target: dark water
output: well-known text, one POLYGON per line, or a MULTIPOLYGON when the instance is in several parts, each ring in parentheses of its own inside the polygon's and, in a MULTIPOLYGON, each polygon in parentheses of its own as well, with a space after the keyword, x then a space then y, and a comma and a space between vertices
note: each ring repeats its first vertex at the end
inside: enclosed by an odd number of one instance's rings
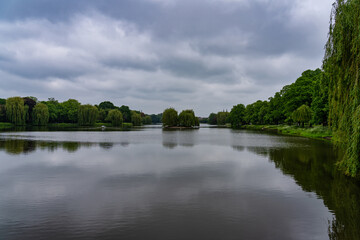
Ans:
POLYGON ((242 130, 234 131, 229 129, 205 128, 189 131, 164 131, 159 128, 146 128, 140 131, 118 132, 10 132, 0 134, 0 239, 330 239, 360 239, 360 185, 338 173, 333 164, 340 156, 329 143, 304 138, 280 136, 242 130))

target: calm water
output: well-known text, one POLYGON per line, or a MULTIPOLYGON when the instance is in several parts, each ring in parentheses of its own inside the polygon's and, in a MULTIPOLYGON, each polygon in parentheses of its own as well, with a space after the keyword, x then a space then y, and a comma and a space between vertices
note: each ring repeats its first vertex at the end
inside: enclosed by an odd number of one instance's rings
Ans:
POLYGON ((85 132, 81 131, 51 132, 9 132, 0 134, 0 239, 218 239, 360 239, 360 191, 359 184, 348 179, 337 172, 334 165, 340 154, 328 143, 302 138, 281 136, 248 131, 213 128, 185 131, 164 131, 160 128, 146 128, 140 131, 118 132, 85 132))

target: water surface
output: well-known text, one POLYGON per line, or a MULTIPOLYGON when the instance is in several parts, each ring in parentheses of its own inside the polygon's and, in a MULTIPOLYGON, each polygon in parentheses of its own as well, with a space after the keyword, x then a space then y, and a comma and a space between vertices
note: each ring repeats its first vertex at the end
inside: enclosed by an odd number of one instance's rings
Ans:
POLYGON ((340 157, 332 145, 321 141, 241 130, 214 128, 202 128, 198 130, 178 131, 167 131, 154 127, 136 131, 119 132, 105 131, 6 132, 0 134, 0 239, 330 239, 360 239, 360 191, 359 184, 337 173, 333 163, 340 157))

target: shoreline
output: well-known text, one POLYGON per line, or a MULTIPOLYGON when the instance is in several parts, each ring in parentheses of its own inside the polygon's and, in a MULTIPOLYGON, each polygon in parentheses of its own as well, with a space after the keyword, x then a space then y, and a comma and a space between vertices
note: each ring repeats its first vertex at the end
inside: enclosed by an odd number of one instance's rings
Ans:
POLYGON ((241 129, 254 130, 258 131, 262 131, 275 132, 283 135, 294 136, 306 137, 307 138, 316 139, 325 141, 332 142, 332 132, 330 128, 322 126, 316 126, 309 128, 303 128, 295 126, 281 125, 245 125, 240 128, 241 129))

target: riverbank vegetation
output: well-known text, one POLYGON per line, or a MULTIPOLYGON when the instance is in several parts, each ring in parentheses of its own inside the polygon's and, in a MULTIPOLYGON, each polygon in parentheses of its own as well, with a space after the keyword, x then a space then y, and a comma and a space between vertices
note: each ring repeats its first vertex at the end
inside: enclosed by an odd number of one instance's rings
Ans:
POLYGON ((326 126, 322 126, 320 125, 312 127, 308 127, 306 128, 293 125, 281 124, 283 125, 243 125, 242 128, 244 129, 253 130, 257 130, 275 132, 287 135, 300 136, 310 138, 318 139, 331 140, 332 134, 332 132, 330 128, 326 126))
POLYGON ((132 110, 127 106, 118 107, 108 101, 103 102, 98 105, 89 105, 91 104, 82 105, 79 101, 72 99, 62 102, 57 101, 53 98, 49 98, 48 101, 38 101, 38 99, 34 97, 11 97, 7 99, 0 99, 0 129, 8 129, 14 126, 23 126, 27 125, 42 126, 50 125, 63 127, 90 126, 100 125, 101 126, 110 126, 128 128, 134 126, 139 126, 152 123, 153 117, 157 123, 158 121, 159 115, 147 115, 139 111, 132 110))

